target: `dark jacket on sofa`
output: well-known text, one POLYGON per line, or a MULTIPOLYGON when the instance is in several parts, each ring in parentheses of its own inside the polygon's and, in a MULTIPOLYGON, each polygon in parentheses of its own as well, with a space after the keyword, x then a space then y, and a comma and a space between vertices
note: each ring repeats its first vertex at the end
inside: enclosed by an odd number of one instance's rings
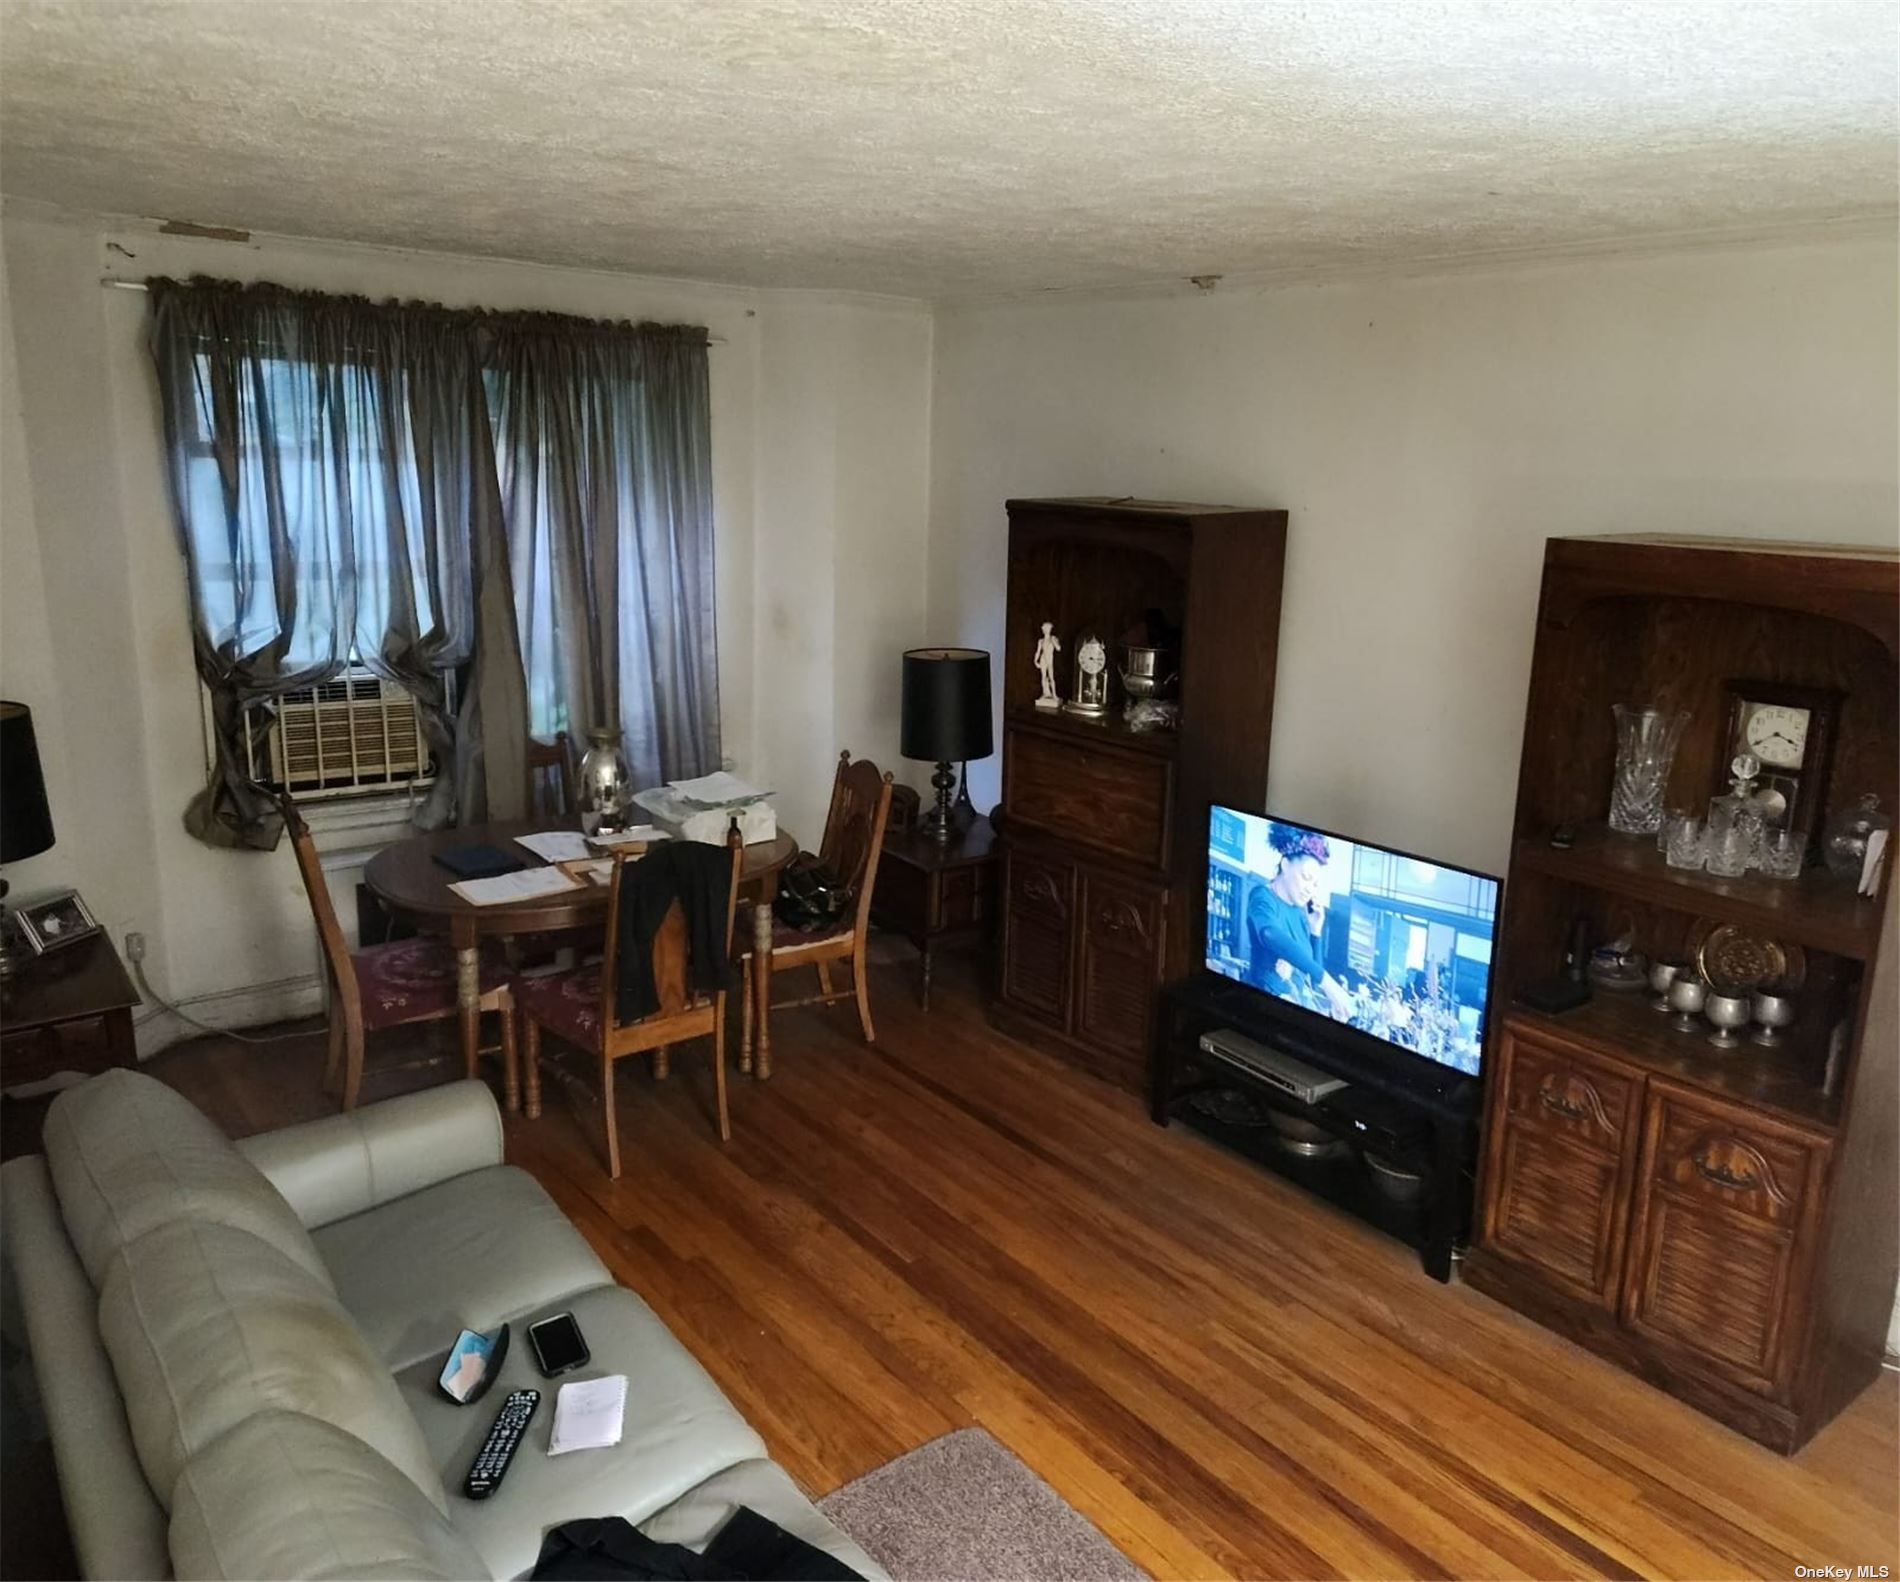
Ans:
POLYGON ((652 943, 673 901, 680 901, 687 930, 689 986, 699 994, 712 994, 730 986, 728 901, 732 861, 727 847, 670 839, 623 868, 618 922, 615 1018, 621 1025, 651 1015, 660 1008, 652 970, 652 943))

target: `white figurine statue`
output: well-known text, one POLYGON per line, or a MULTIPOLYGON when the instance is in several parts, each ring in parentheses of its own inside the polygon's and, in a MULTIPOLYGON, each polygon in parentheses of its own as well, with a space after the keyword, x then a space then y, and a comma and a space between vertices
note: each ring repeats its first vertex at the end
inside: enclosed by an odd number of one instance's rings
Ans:
POLYGON ((1034 651, 1034 660, 1039 672, 1040 692, 1034 704, 1037 708, 1055 710, 1062 707, 1057 691, 1055 677, 1055 659, 1062 646, 1054 634, 1052 622, 1042 622, 1041 635, 1034 651))

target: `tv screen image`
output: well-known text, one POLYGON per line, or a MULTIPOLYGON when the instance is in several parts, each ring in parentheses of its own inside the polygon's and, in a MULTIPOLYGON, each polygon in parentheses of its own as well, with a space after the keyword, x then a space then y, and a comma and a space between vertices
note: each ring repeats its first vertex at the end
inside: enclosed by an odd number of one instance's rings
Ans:
POLYGON ((1215 806, 1210 815, 1206 961, 1210 970, 1442 1065, 1473 1075, 1479 1071, 1499 887, 1492 877, 1265 816, 1215 806))

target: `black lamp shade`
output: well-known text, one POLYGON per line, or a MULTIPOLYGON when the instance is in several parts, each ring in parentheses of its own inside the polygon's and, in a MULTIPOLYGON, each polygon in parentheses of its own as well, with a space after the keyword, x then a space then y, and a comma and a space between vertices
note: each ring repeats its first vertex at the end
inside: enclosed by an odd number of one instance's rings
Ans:
POLYGON ((921 648, 904 653, 900 752, 907 758, 932 762, 961 762, 985 758, 993 752, 989 653, 970 648, 921 648))
POLYGON ((0 863, 13 862, 42 853, 54 845, 54 835, 30 710, 18 702, 0 701, 0 863))

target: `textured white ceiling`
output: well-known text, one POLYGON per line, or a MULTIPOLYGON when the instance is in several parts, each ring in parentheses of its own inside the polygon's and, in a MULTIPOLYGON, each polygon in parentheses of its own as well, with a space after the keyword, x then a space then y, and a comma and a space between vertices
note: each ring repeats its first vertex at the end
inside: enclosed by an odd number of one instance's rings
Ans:
POLYGON ((0 0, 0 188, 80 209, 759 285, 852 288, 932 297, 1129 284, 1190 274, 1352 268, 1362 264, 1890 213, 1895 202, 1895 5, 1877 0, 620 0, 0 0))

